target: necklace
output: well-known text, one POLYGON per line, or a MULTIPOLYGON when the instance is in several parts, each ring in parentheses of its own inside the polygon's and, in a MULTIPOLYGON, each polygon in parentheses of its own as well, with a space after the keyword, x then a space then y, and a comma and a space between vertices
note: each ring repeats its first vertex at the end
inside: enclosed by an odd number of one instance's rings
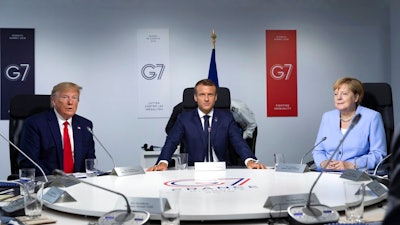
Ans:
POLYGON ((340 119, 342 122, 347 122, 351 121, 354 115, 352 116, 348 119, 343 119, 341 116, 340 119))

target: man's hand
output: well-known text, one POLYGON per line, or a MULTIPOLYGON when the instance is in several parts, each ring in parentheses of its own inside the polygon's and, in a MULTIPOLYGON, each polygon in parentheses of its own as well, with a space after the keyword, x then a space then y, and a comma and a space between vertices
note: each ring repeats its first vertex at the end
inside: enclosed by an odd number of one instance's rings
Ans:
POLYGON ((159 163, 159 164, 148 168, 146 171, 166 171, 168 167, 168 165, 166 163, 163 162, 159 163))
POLYGON ((262 164, 252 160, 249 160, 246 166, 249 169, 266 169, 266 166, 262 164))

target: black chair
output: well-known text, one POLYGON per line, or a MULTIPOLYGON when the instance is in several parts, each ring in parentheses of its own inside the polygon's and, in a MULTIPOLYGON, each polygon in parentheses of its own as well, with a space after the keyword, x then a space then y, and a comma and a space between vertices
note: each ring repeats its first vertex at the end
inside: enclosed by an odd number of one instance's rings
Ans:
MULTIPOLYGON (((180 113, 193 110, 197 108, 197 104, 194 100, 194 87, 184 89, 183 94, 183 101, 174 106, 174 108, 169 120, 165 128, 166 133, 168 135, 177 118, 180 113)), ((217 91, 218 97, 214 107, 215 108, 230 110, 231 101, 230 92, 229 88, 223 87, 218 87, 217 91)), ((232 165, 237 166, 244 166, 244 164, 240 158, 233 149, 230 145, 230 161, 232 165)), ((251 149, 254 154, 255 152, 255 147, 257 135, 257 127, 253 134, 253 138, 250 140, 246 140, 251 149)), ((184 152, 184 147, 181 143, 180 152, 184 152)), ((170 165, 173 166, 173 161, 170 165)))
POLYGON ((386 83, 363 83, 365 93, 364 98, 361 103, 362 106, 367 107, 376 111, 380 112, 381 116, 382 116, 386 137, 387 146, 388 154, 390 154, 390 144, 393 136, 394 128, 393 102, 392 97, 392 93, 391 86, 386 83))
MULTIPOLYGON (((23 128, 23 124, 26 118, 32 115, 51 108, 51 104, 50 95, 17 95, 11 99, 10 103, 9 120, 9 140, 17 146, 19 146, 21 134, 23 128)), ((19 171, 18 158, 19 152, 10 144, 10 159, 11 175, 7 178, 10 180, 17 179, 19 171)))
MULTIPOLYGON (((178 116, 181 112, 185 112, 193 110, 197 108, 197 104, 194 100, 194 88, 192 87, 193 88, 188 88, 184 89, 183 94, 182 102, 181 102, 174 106, 173 111, 167 124, 165 128, 165 131, 168 135, 170 130, 173 126, 177 120, 178 116)), ((222 88, 218 88, 218 99, 214 107, 217 108, 221 108, 229 110, 230 106, 230 92, 228 88, 220 87, 222 88)))
MULTIPOLYGON (((197 104, 194 100, 194 88, 187 88, 184 90, 183 97, 183 102, 178 104, 174 108, 174 112, 179 107, 183 108, 179 112, 185 111, 189 111, 194 109, 197 108, 197 104)), ((215 108, 230 110, 231 104, 230 90, 228 88, 224 87, 219 87, 217 93, 218 93, 218 97, 214 107, 215 108)), ((248 143, 253 153, 255 153, 256 140, 257 136, 257 127, 253 133, 253 137, 252 139, 248 141, 248 143)), ((238 123, 239 129, 240 127, 238 123)))
MULTIPOLYGON (((393 137, 394 129, 393 103, 391 86, 387 83, 363 83, 365 93, 361 105, 377 111, 381 114, 383 120, 384 128, 386 136, 387 150, 387 155, 391 154, 390 149, 390 145, 393 137)), ((390 169, 390 164, 387 160, 378 164, 374 171, 374 176, 377 171, 381 174, 386 174, 390 169)), ((385 160, 389 158, 388 156, 385 160)))
MULTIPOLYGON (((362 106, 372 109, 379 112, 381 114, 383 121, 386 136, 387 150, 387 154, 390 155, 390 146, 394 130, 394 123, 393 108, 392 93, 391 86, 386 83, 363 83, 364 91, 364 97, 361 103, 362 106)), ((305 160, 309 166, 313 166, 314 161, 312 160, 305 160)), ((383 163, 385 164, 381 164, 383 170, 388 169, 388 163, 383 163)))
MULTIPOLYGON (((231 100, 230 91, 228 88, 224 87, 218 87, 217 91, 218 97, 216 102, 214 108, 229 110, 230 112, 231 100)), ((194 100, 194 88, 186 88, 183 93, 182 111, 189 111, 197 108, 197 104, 194 100)), ((245 166, 244 163, 234 150, 233 146, 229 146, 230 160, 231 165, 234 166, 245 166)), ((249 145, 254 154, 255 152, 255 143, 257 135, 257 129, 253 135, 253 139, 250 143, 249 145)))

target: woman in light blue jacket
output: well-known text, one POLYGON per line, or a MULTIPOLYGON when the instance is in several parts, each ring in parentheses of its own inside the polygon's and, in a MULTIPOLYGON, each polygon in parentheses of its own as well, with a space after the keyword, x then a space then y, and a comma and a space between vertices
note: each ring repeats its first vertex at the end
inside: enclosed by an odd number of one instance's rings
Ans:
POLYGON ((382 118, 379 112, 367 108, 360 105, 364 95, 363 84, 358 80, 353 78, 345 77, 337 80, 333 86, 335 110, 325 112, 322 117, 318 134, 316 140, 316 144, 325 136, 326 140, 316 147, 313 153, 314 160, 318 169, 325 168, 331 170, 336 170, 355 169, 357 164, 362 162, 367 163, 368 169, 373 169, 387 154, 385 133, 382 118), (362 115, 359 121, 350 131, 329 164, 327 165, 329 159, 335 151, 348 129, 355 115, 362 115))

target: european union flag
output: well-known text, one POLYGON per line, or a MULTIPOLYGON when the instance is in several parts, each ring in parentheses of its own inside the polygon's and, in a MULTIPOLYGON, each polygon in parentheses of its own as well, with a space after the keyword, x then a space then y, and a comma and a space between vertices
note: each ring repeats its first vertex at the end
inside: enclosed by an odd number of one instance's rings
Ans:
POLYGON ((218 79, 218 75, 217 70, 215 58, 215 48, 213 48, 211 58, 209 70, 208 79, 210 79, 214 82, 217 87, 219 87, 218 79))

